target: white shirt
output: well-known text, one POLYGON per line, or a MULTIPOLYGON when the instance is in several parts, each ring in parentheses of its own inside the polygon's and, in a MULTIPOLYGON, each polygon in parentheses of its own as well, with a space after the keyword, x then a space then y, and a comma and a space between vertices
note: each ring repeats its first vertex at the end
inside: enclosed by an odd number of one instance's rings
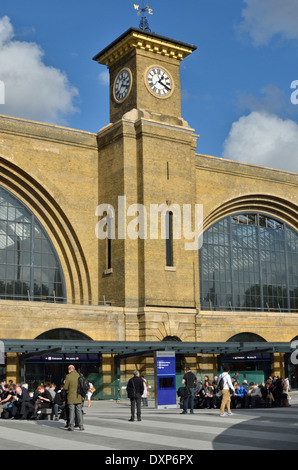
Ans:
POLYGON ((221 374, 218 380, 218 385, 223 377, 223 389, 227 390, 232 389, 234 391, 235 391, 234 387, 232 383, 231 378, 228 372, 225 372, 221 374))

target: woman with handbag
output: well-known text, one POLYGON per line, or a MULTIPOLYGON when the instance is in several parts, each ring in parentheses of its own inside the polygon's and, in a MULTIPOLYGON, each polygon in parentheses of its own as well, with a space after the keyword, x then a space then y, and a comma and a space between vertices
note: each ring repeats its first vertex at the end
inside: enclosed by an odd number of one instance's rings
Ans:
POLYGON ((147 381, 144 376, 141 376, 141 378, 143 381, 144 387, 144 391, 141 397, 142 398, 142 402, 143 406, 149 407, 148 406, 148 400, 149 390, 148 392, 149 384, 148 386, 147 381))
POLYGON ((93 394, 96 390, 91 382, 89 382, 90 388, 88 392, 87 393, 86 397, 88 401, 88 408, 91 407, 91 398, 93 394))

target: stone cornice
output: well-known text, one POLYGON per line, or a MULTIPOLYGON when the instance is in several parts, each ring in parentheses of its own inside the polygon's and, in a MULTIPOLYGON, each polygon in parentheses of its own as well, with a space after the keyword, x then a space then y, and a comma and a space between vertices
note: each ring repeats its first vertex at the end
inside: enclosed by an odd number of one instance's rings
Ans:
POLYGON ((78 130, 56 125, 45 123, 32 121, 20 118, 0 115, 0 133, 9 134, 21 137, 25 137, 41 141, 52 142, 65 145, 70 145, 85 148, 96 149, 96 134, 90 132, 78 130))
POLYGON ((293 186, 298 187, 298 174, 277 169, 236 161, 226 159, 207 155, 196 154, 196 168, 202 170, 227 174, 234 175, 238 177, 251 178, 263 180, 269 180, 273 182, 292 185, 293 186))
POLYGON ((132 28, 125 33, 110 45, 94 57, 93 60, 108 67, 112 66, 112 65, 134 49, 137 49, 155 53, 159 55, 172 58, 181 61, 193 52, 197 48, 194 46, 151 33, 147 33, 141 30, 134 28, 132 28))

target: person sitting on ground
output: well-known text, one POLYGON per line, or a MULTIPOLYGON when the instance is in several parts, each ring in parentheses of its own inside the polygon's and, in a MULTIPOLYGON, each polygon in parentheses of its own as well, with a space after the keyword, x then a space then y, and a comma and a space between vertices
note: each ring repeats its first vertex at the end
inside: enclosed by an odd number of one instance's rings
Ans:
POLYGON ((245 397, 247 393, 247 392, 244 386, 237 383, 235 387, 235 394, 232 398, 232 406, 235 408, 244 408, 245 406, 245 397))
POLYGON ((0 385, 0 400, 1 398, 4 393, 4 389, 6 385, 6 381, 5 380, 1 380, 0 385))
POLYGON ((49 387, 44 387, 47 389, 51 396, 52 401, 54 402, 54 401, 56 394, 56 385, 57 384, 51 383, 49 387))
MULTIPOLYGON (((203 383, 196 380, 194 386, 195 384, 194 391, 194 408, 196 409, 204 407, 202 406, 205 398, 203 386, 203 383)), ((185 389, 185 388, 184 386, 183 389, 185 389)), ((185 390, 184 390, 184 394, 185 392, 185 390)))
POLYGON ((213 387, 208 380, 205 380, 203 387, 205 394, 206 402, 205 400, 205 405, 206 405, 208 409, 211 409, 213 405, 214 389, 213 387))
POLYGON ((59 411, 61 411, 62 412, 60 418, 62 418, 62 413, 64 416, 64 412, 66 407, 66 393, 64 389, 64 385, 61 385, 61 389, 55 394, 53 409, 54 413, 54 419, 55 421, 59 421, 59 411))
POLYGON ((33 411, 34 407, 34 406, 31 401, 29 393, 27 389, 19 384, 17 384, 16 387, 16 394, 13 398, 12 419, 16 419, 18 416, 20 420, 26 420, 29 413, 29 412, 33 411))
POLYGON ((244 379, 241 385, 245 388, 246 392, 247 391, 249 390, 249 386, 247 381, 248 380, 244 379))
POLYGON ((4 388, 4 393, 0 402, 0 405, 2 405, 2 409, 3 411, 6 410, 8 414, 9 417, 11 417, 11 414, 13 406, 13 401, 15 394, 14 387, 6 384, 6 385, 4 388))
POLYGON ((262 400, 262 394, 258 384, 254 384, 252 381, 250 384, 250 389, 249 389, 245 398, 245 407, 247 408, 252 407, 250 408, 255 408, 257 403, 261 401, 259 400, 262 400))
POLYGON ((51 396, 48 390, 45 390, 44 386, 40 384, 35 392, 32 400, 34 404, 34 412, 32 418, 33 419, 37 419, 38 415, 42 415, 42 411, 48 408, 52 408, 52 401, 51 396))

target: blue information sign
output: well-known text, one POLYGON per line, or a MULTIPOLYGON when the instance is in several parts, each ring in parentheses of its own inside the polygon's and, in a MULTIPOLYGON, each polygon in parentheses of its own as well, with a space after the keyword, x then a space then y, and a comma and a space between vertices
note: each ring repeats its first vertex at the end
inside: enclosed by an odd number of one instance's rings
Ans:
POLYGON ((176 408, 177 399, 176 396, 176 379, 175 352, 158 351, 155 355, 155 385, 156 395, 155 400, 157 408, 176 408))

